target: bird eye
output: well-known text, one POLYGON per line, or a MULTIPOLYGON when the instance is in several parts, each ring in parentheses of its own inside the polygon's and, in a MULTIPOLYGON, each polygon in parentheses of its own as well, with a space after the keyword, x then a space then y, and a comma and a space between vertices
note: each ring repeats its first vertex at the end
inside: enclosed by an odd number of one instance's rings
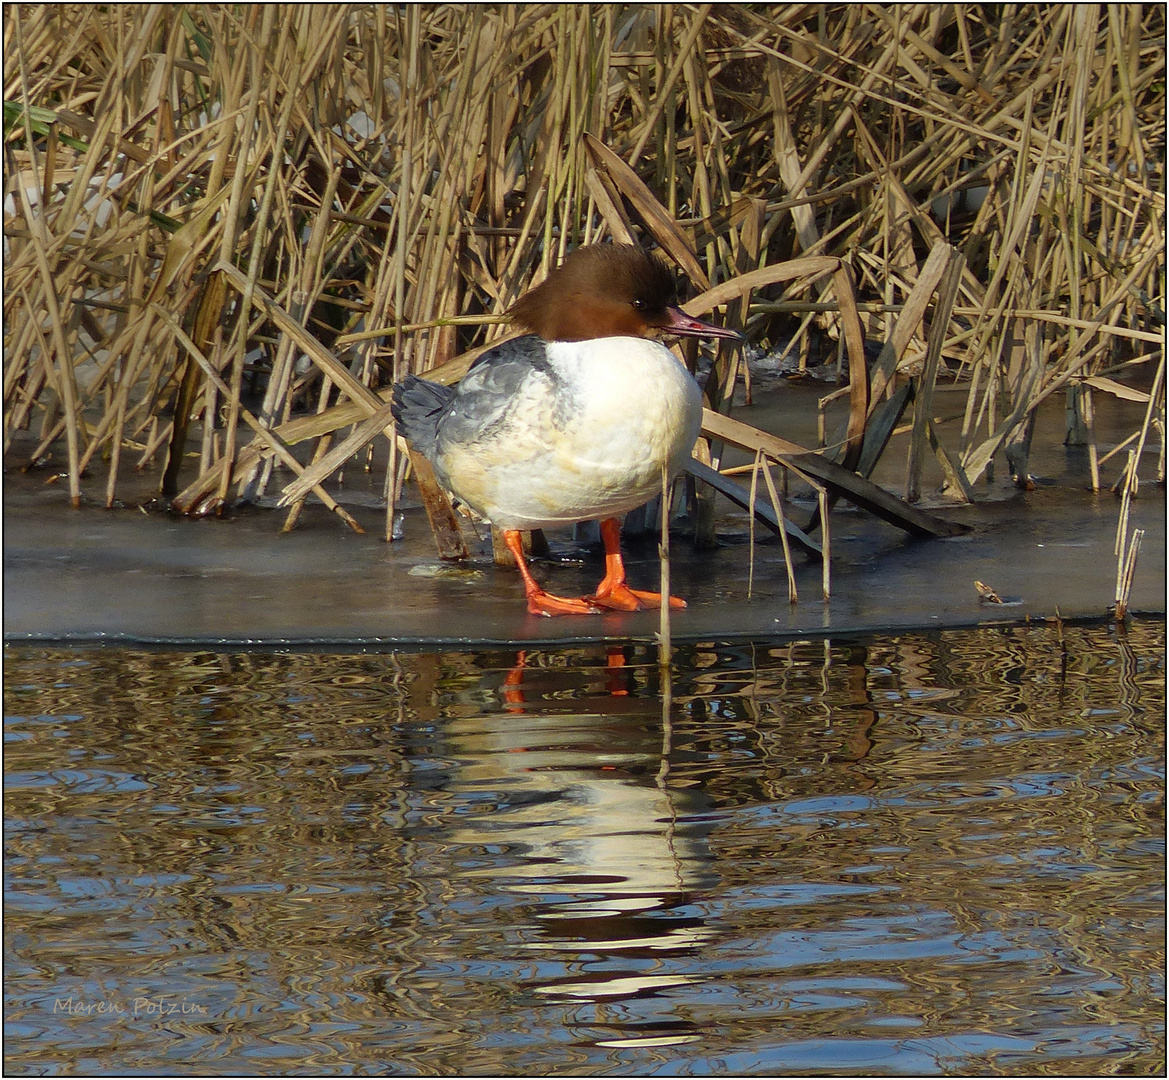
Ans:
POLYGON ((639 311, 644 310, 646 306, 645 301, 639 298, 640 299, 635 299, 632 303, 633 308, 639 311))

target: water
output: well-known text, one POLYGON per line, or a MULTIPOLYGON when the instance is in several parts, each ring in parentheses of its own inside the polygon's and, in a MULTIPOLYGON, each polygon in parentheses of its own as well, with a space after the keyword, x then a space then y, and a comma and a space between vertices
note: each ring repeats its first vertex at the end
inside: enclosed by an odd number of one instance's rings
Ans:
POLYGON ((493 1074, 1158 1074, 1164 1072, 1164 621, 1063 628, 1039 625, 780 643, 690 645, 680 649, 666 714, 652 647, 602 645, 529 652, 328 654, 9 647, 6 651, 6 1045, 9 1073, 493 1074))

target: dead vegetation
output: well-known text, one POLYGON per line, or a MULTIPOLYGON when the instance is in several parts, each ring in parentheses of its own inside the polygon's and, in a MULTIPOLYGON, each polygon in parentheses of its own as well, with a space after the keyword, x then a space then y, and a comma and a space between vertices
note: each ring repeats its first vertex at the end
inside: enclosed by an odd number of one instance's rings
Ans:
MULTIPOLYGON (((865 484, 892 431, 908 415, 913 439, 903 494, 917 500, 927 457, 940 463, 948 495, 965 500, 1000 454, 1024 486, 1033 410, 1053 394, 1069 395, 1069 436, 1089 444, 1094 483, 1135 495, 1142 449, 1164 439, 1165 25, 1162 5, 303 5, 12 5, 5 9, 5 455, 20 430, 25 466, 52 458, 77 505, 85 482, 113 506, 124 470, 159 467, 161 493, 181 511, 207 513, 288 485, 289 528, 310 491, 353 523, 321 483, 374 440, 388 435, 387 534, 405 465, 389 426, 388 385, 409 370, 456 380, 479 349, 508 333, 500 314, 572 246, 614 238, 656 244, 691 281, 694 315, 718 308, 762 350, 794 349, 801 364, 837 363, 848 419, 827 417, 824 456, 865 484), (1107 456, 1095 448, 1092 398, 1103 391, 1145 400, 1145 422, 1107 456), (931 391, 938 380, 962 380, 968 389, 960 415, 935 416, 931 391), (1124 378, 1134 367, 1150 373, 1135 390, 1124 378)), ((747 373, 741 355, 727 349, 712 366, 704 463, 717 469, 734 382, 747 373)), ((787 465, 793 460, 750 433, 739 444, 787 465)), ((822 478, 821 518, 841 488, 822 478)))

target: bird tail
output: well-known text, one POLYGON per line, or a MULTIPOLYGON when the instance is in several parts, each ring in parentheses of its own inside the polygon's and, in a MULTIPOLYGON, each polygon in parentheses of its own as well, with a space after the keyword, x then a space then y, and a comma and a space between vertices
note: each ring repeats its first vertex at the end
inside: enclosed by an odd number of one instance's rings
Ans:
POLYGON ((399 426, 399 430, 417 451, 430 460, 434 456, 439 423, 447 406, 456 392, 453 388, 425 380, 413 375, 408 375, 395 385, 392 392, 392 414, 399 426))

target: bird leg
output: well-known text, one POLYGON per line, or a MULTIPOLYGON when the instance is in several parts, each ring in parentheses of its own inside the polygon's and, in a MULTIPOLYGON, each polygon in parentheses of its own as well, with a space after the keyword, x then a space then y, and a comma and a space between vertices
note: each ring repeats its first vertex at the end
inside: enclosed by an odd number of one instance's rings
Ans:
MULTIPOLYGON (((629 611, 640 610, 660 606, 661 594, 628 588, 620 547, 620 528, 616 518, 601 520, 600 529, 606 552, 606 572, 594 595, 583 599, 599 607, 629 611)), ((668 605, 673 609, 684 609, 687 605, 683 599, 671 596, 668 605)))
POLYGON ((587 597, 579 599, 558 597, 545 591, 532 577, 523 551, 521 535, 518 530, 503 530, 503 537, 507 546, 514 556, 524 583, 528 609, 531 614, 549 616, 572 614, 595 614, 601 609, 587 597))
POLYGON ((523 689, 523 680, 526 661, 526 651, 521 650, 517 655, 515 664, 510 670, 505 678, 503 686, 503 698, 506 703, 505 708, 510 712, 523 712, 523 706, 526 701, 523 689))

